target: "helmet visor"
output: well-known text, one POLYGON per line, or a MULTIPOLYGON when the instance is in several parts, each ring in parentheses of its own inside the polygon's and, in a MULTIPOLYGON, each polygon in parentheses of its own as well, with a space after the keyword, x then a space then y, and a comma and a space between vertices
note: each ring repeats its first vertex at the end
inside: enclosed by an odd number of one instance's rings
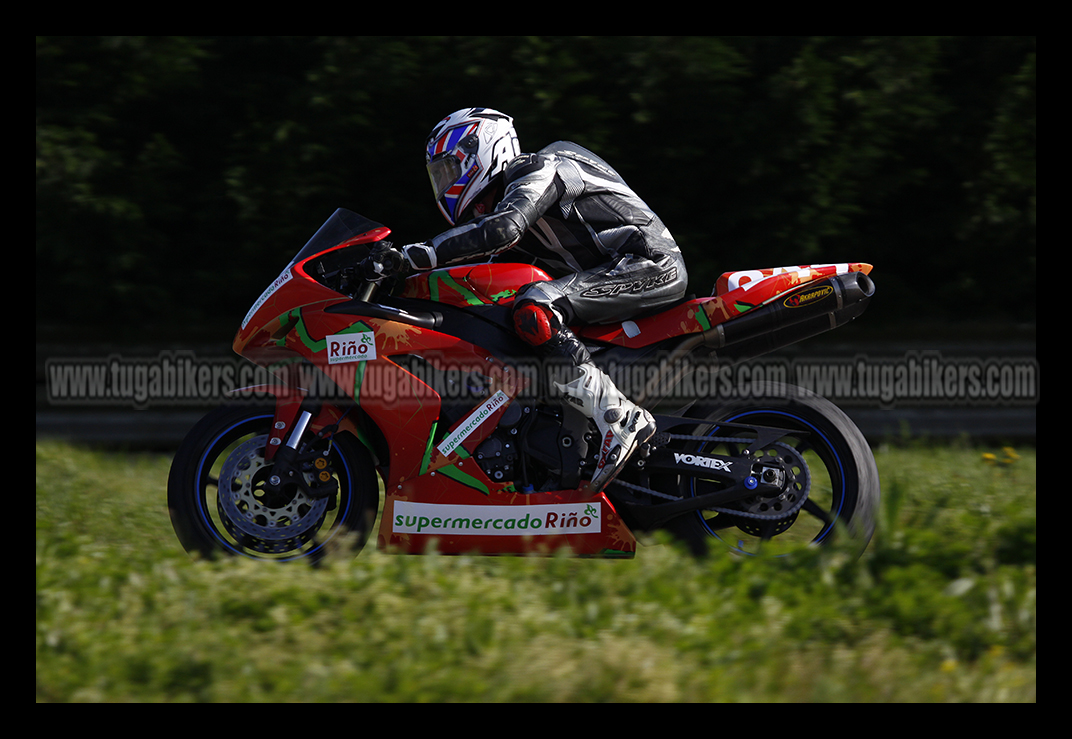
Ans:
POLYGON ((453 184, 459 179, 461 172, 459 161, 453 156, 448 155, 429 163, 427 167, 436 200, 440 199, 453 184))

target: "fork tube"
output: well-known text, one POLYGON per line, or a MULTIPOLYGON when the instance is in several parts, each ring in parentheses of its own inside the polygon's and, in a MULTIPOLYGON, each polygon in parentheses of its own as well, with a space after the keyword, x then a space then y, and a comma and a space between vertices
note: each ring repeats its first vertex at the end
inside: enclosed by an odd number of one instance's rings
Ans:
POLYGON ((302 411, 294 426, 287 444, 288 447, 296 450, 301 438, 305 431, 313 415, 308 411, 302 411))
POLYGON ((353 295, 354 299, 364 302, 369 302, 372 296, 376 291, 377 283, 369 281, 353 295))

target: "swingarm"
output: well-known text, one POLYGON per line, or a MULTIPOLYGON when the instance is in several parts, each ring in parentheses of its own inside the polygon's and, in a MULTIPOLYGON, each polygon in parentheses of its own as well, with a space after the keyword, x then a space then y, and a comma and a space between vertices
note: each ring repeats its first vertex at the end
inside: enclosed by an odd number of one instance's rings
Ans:
MULTIPOLYGON (((737 434, 749 432, 748 437, 657 433, 631 466, 640 473, 638 482, 645 482, 651 476, 669 472, 690 483, 681 486, 682 495, 676 496, 650 489, 645 485, 619 479, 614 483, 618 489, 616 496, 638 523, 645 528, 655 528, 682 514, 702 509, 721 511, 748 518, 778 519, 795 514, 807 496, 809 476, 803 458, 788 446, 777 441, 786 434, 785 430, 769 427, 714 424, 720 433, 737 434), (673 442, 701 442, 692 446, 717 443, 746 447, 737 455, 708 454, 672 448, 673 442), (776 502, 777 512, 764 506, 762 515, 751 514, 741 509, 741 503, 745 501, 791 501, 786 507, 776 502), (648 494, 647 502, 636 494, 648 494), (683 494, 687 487, 691 495, 683 494)), ((672 427, 671 419, 663 417, 659 426, 672 427)))

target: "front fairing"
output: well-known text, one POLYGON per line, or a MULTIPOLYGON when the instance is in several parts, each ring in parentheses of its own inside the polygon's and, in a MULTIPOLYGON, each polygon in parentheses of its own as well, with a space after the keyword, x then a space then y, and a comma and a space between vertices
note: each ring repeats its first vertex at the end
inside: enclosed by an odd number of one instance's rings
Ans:
POLYGON ((282 347, 278 340, 289 330, 297 310, 310 304, 340 302, 350 298, 328 286, 340 269, 357 264, 368 252, 368 244, 381 240, 390 234, 390 229, 347 209, 338 209, 318 230, 253 304, 243 320, 233 342, 233 351, 260 364, 271 361, 282 347))

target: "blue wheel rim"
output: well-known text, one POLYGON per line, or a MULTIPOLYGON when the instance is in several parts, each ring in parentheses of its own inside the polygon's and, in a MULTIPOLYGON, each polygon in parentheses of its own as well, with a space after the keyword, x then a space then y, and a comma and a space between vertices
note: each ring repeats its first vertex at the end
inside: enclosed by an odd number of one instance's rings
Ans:
MULTIPOLYGON (((234 423, 216 435, 199 460, 195 479, 202 490, 204 475, 207 475, 206 464, 210 465, 217 460, 218 456, 209 457, 221 439, 226 437, 238 427, 264 420, 272 421, 273 416, 266 414, 246 418, 234 423)), ((232 553, 252 559, 265 559, 261 557, 256 557, 237 547, 222 536, 206 507, 206 497, 199 488, 197 499, 197 511, 202 523, 219 545, 232 553)), ((336 521, 346 520, 355 502, 352 488, 354 479, 351 473, 349 460, 342 454, 337 457, 341 461, 346 481, 351 487, 350 494, 346 496, 346 508, 336 513, 336 521)), ((320 542, 310 550, 301 552, 293 556, 274 559, 279 562, 289 562, 310 557, 323 548, 334 536, 336 532, 332 532, 331 536, 320 542)))

